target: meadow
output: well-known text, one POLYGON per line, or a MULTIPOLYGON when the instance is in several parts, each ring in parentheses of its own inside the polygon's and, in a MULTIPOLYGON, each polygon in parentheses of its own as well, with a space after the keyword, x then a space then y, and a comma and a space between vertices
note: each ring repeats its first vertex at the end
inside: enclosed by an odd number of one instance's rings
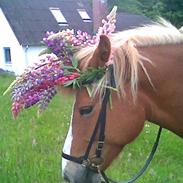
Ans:
MULTIPOLYGON (((0 183, 62 183, 63 181, 61 177, 61 152, 65 137, 69 126, 73 97, 68 95, 67 97, 59 95, 54 98, 49 107, 41 116, 37 116, 36 107, 23 112, 19 116, 15 121, 11 114, 11 101, 10 96, 2 96, 3 91, 4 91, 14 78, 15 77, 4 74, 0 74, 0 79, 0 183)), ((183 139, 164 129, 157 152, 150 166, 142 177, 136 183, 183 183, 183 139)), ((150 151, 156 137, 158 127, 147 122, 143 131, 141 134, 132 144, 128 145, 113 164, 107 171, 108 175, 116 180, 127 180, 142 167, 150 151)))

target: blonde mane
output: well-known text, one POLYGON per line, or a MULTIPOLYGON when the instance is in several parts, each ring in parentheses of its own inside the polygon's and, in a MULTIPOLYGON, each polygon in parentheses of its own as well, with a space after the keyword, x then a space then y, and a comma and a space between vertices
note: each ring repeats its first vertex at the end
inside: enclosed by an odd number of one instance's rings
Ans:
MULTIPOLYGON (((159 21, 152 24, 141 27, 112 34, 109 38, 110 38, 112 50, 113 62, 114 70, 114 74, 116 85, 117 90, 121 92, 119 93, 124 96, 125 95, 124 84, 128 81, 130 81, 132 95, 135 97, 137 92, 138 78, 138 70, 139 66, 142 68, 148 79, 151 85, 154 86, 146 69, 143 64, 143 61, 152 62, 150 60, 140 55, 137 49, 139 47, 151 46, 156 45, 172 44, 176 44, 183 43, 183 34, 175 27, 170 23, 161 18, 160 17, 159 21)), ((83 70, 87 68, 89 64, 91 58, 97 46, 97 45, 93 46, 89 46, 81 49, 76 55, 77 59, 81 62, 81 66, 83 70)), ((108 79, 107 73, 99 84, 95 87, 95 91, 99 91, 103 90, 104 82, 108 79)))

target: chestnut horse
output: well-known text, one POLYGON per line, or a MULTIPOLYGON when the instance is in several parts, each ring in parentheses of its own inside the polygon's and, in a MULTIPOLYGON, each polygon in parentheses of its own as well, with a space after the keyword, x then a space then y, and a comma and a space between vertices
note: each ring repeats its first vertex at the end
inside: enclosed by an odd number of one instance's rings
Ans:
MULTIPOLYGON (((132 142, 141 132, 144 126, 145 121, 147 120, 171 131, 183 138, 183 117, 182 119, 183 108, 183 34, 168 22, 162 20, 161 23, 157 23, 147 26, 121 32, 109 36, 101 35, 99 43, 96 47, 87 47, 80 50, 76 56, 80 63, 80 67, 83 71, 89 67, 104 67, 111 64, 114 68, 113 73, 113 78, 116 90, 111 89, 111 94, 112 104, 107 106, 106 110, 105 141, 102 152, 102 156, 104 160, 100 167, 101 170, 105 170, 122 150, 124 146, 132 142)), ((108 70, 104 77, 99 82, 92 85, 94 89, 94 94, 90 97, 85 86, 79 89, 75 92, 75 102, 73 108, 73 112, 69 131, 65 143, 63 151, 64 153, 74 157, 80 157, 84 155, 89 143, 98 119, 99 114, 102 107, 103 95, 106 91, 105 81, 111 79, 108 70)), ((70 161, 63 158, 62 161, 63 174, 66 180, 72 183, 93 183, 100 182, 100 177, 98 173, 87 168, 76 162, 70 161)), ((96 154, 96 148, 99 136, 99 128, 88 156, 90 160, 96 154)))

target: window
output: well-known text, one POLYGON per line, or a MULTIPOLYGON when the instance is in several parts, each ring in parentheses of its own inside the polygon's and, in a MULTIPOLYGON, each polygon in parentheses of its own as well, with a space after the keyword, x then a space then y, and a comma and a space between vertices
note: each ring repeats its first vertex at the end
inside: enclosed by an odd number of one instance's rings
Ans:
POLYGON ((11 64, 12 63, 11 58, 11 54, 10 47, 4 47, 4 53, 5 63, 7 64, 11 64))
POLYGON ((84 22, 91 22, 91 18, 90 17, 86 11, 85 9, 77 9, 77 10, 81 17, 84 22))
POLYGON ((59 25, 62 26, 68 26, 68 25, 67 21, 59 8, 49 8, 52 14, 56 20, 59 25))

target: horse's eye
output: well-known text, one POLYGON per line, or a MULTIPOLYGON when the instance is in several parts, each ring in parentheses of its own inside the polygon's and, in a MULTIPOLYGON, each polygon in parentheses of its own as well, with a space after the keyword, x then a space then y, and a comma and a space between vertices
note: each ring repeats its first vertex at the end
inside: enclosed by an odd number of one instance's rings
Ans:
POLYGON ((93 109, 93 106, 83 106, 85 107, 81 107, 79 111, 81 115, 86 115, 91 113, 93 109))

